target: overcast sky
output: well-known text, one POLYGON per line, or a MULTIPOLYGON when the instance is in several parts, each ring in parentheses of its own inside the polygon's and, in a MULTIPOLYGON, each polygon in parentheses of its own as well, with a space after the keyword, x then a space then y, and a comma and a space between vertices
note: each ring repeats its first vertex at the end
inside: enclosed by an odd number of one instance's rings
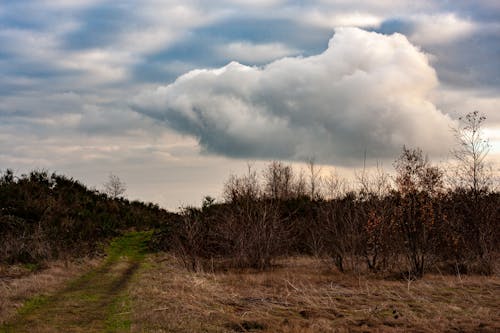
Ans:
POLYGON ((128 198, 152 201, 171 209, 187 204, 199 204, 204 195, 219 195, 227 175, 244 171, 247 161, 256 161, 257 167, 272 159, 300 162, 313 156, 319 163, 347 170, 362 166, 365 151, 370 165, 380 161, 389 168, 404 144, 421 148, 436 161, 445 161, 454 142, 449 128, 456 126, 460 115, 477 109, 488 117, 486 131, 492 146, 490 156, 497 170, 500 153, 500 2, 496 0, 473 1, 319 0, 147 0, 143 1, 61 0, 2 0, 0 4, 0 170, 11 168, 20 173, 36 168, 64 173, 100 190, 111 171, 128 184, 128 198))

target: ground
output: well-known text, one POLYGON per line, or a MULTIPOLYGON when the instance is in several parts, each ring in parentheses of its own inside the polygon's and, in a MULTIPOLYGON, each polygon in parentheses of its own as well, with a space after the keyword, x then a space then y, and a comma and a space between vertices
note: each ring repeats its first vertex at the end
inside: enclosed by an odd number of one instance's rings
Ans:
POLYGON ((65 288, 50 294, 43 294, 37 295, 26 301, 18 311, 18 315, 1 328, 0 332, 32 332, 35 327, 37 332, 130 332, 130 320, 128 319, 130 311, 130 305, 127 288, 132 278, 143 260, 148 233, 130 233, 115 240, 110 246, 107 259, 98 267, 90 271, 68 284, 65 288))
POLYGON ((500 332, 500 278, 496 276, 459 276, 427 275, 419 281, 389 280, 380 277, 339 273, 323 261, 304 257, 283 259, 274 269, 265 272, 245 271, 233 271, 210 273, 186 271, 174 256, 167 254, 144 254, 144 244, 149 234, 131 233, 116 240, 110 248, 108 258, 97 267, 87 266, 88 272, 57 289, 29 298, 15 315, 10 316, 0 332, 29 332, 36 326, 38 332, 294 332, 401 332, 405 331, 420 332, 450 331, 463 332, 500 332))
POLYGON ((329 268, 327 263, 311 258, 292 258, 281 261, 279 266, 269 272, 235 271, 214 274, 186 272, 170 255, 160 255, 147 258, 148 268, 130 291, 133 305, 132 327, 135 332, 350 332, 428 332, 445 331, 468 332, 500 332, 500 281, 499 277, 427 275, 419 281, 389 280, 374 276, 369 277, 344 274, 329 268))

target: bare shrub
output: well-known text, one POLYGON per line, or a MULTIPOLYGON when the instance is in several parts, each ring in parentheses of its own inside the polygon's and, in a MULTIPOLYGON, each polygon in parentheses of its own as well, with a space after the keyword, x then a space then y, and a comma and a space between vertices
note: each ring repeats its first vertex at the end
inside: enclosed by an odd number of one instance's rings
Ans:
POLYGON ((323 243, 327 256, 333 259, 335 266, 342 272, 344 272, 346 259, 353 259, 356 257, 360 234, 360 226, 359 211, 355 208, 356 203, 352 196, 348 195, 342 199, 329 201, 321 206, 319 218, 321 222, 319 226, 323 236, 323 243))
POLYGON ((193 208, 185 209, 182 213, 181 224, 174 237, 174 245, 173 250, 181 259, 185 267, 193 271, 209 270, 232 267, 237 268, 247 268, 264 269, 268 268, 273 264, 273 260, 281 254, 287 238, 279 212, 271 200, 254 200, 213 206, 208 212, 193 208))
POLYGON ((375 173, 357 173, 358 191, 349 190, 346 182, 336 175, 320 179, 318 170, 312 162, 309 166, 310 176, 302 172, 294 174, 291 166, 274 160, 262 173, 262 179, 250 166, 244 176, 231 176, 224 186, 225 203, 215 203, 213 199, 205 200, 201 209, 189 208, 180 213, 180 221, 165 228, 165 242, 182 259, 185 266, 191 270, 242 268, 268 269, 279 257, 294 255, 313 255, 334 264, 339 271, 352 271, 358 273, 375 272, 392 276, 418 278, 432 269, 448 272, 472 272, 491 273, 496 262, 499 246, 499 195, 495 192, 486 192, 476 197, 468 189, 443 187, 443 171, 430 163, 421 150, 405 148, 394 164, 396 175, 393 179, 378 165, 375 173), (326 193, 326 199, 320 193, 326 193))
POLYGON ((231 175, 228 180, 224 185, 224 190, 223 192, 226 202, 233 202, 250 201, 260 197, 262 193, 257 173, 255 170, 253 170, 250 164, 247 167, 247 175, 241 176, 231 175))
POLYGON ((180 222, 175 231, 170 231, 175 233, 170 239, 173 243, 172 249, 176 252, 186 268, 193 271, 204 270, 204 259, 210 258, 217 255, 217 250, 216 248, 222 246, 221 242, 213 242, 210 236, 211 232, 209 222, 211 219, 203 215, 202 211, 195 208, 184 208, 181 214, 180 222), (211 246, 215 245, 216 249, 211 246))
POLYGON ((272 201, 266 200, 256 200, 243 203, 232 204, 224 213, 218 226, 218 232, 225 237, 229 246, 228 251, 230 254, 230 265, 234 267, 249 267, 259 269, 265 269, 271 266, 274 259, 283 253, 284 244, 287 242, 288 236, 276 205, 272 201))
MULTIPOLYGON (((259 184, 256 172, 249 167, 247 175, 241 177, 231 176, 225 186, 225 195, 227 202, 223 204, 212 204, 202 209, 190 208, 184 210, 181 214, 182 218, 174 236, 174 250, 180 257, 187 268, 192 270, 226 268, 230 267, 264 269, 270 267, 276 257, 283 253, 283 248, 289 237, 286 233, 284 224, 276 200, 264 198, 259 184)), ((269 178, 276 184, 268 184, 276 189, 281 195, 288 191, 288 179, 284 184, 283 179, 269 178)), ((286 169, 282 169, 282 165, 274 165, 268 170, 273 170, 279 173, 286 169)))

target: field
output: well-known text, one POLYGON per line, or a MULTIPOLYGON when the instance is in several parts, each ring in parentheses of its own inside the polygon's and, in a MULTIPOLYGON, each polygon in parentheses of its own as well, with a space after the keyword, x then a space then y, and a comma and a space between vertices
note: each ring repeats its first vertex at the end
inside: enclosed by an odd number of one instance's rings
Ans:
POLYGON ((274 332, 319 332, 416 331, 425 332, 448 331, 472 331, 495 332, 500 330, 500 279, 496 277, 431 275, 417 281, 390 281, 372 277, 347 275, 325 268, 325 263, 315 259, 301 257, 282 261, 279 267, 266 272, 241 271, 212 274, 187 272, 177 265, 175 258, 165 255, 147 260, 148 268, 142 271, 141 278, 130 290, 134 306, 133 327, 137 332, 242 332, 251 331, 274 332))
POLYGON ((495 332, 500 330, 500 278, 496 276, 460 276, 428 275, 419 280, 390 279, 367 275, 341 274, 326 262, 311 257, 298 257, 280 260, 277 265, 266 271, 239 270, 211 273, 186 271, 175 257, 167 253, 142 255, 141 235, 122 238, 113 243, 107 259, 99 261, 85 261, 79 264, 66 264, 67 269, 54 265, 47 269, 24 274, 3 273, 0 292, 2 322, 9 322, 0 331, 11 332, 29 332, 35 327, 44 332, 250 332, 392 332, 408 331, 417 332, 454 331, 461 332, 495 332))

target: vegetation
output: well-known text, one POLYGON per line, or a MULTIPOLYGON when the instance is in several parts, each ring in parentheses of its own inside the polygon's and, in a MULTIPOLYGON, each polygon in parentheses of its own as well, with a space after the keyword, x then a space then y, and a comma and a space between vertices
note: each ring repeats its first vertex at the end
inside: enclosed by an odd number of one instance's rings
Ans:
MULTIPOLYGON (((420 278, 428 269, 452 273, 492 273, 499 250, 500 192, 484 191, 477 197, 464 188, 444 189, 441 171, 427 162, 419 150, 405 148, 396 163, 397 175, 395 179, 395 186, 382 195, 369 191, 348 192, 331 199, 296 195, 291 189, 285 200, 272 197, 256 182, 254 172, 240 178, 232 177, 225 188, 231 199, 223 203, 206 205, 201 208, 185 208, 178 223, 161 226, 155 235, 156 243, 165 244, 182 259, 186 267, 192 270, 216 270, 230 267, 267 269, 279 258, 294 255, 312 255, 324 258, 331 258, 333 264, 341 271, 348 270, 358 272, 369 270, 374 272, 397 273, 420 278), (479 209, 475 219, 473 209, 479 209)), ((276 196, 274 189, 271 195, 276 196)))
POLYGON ((170 249, 180 257, 188 269, 195 270, 223 270, 231 267, 269 269, 277 259, 293 255, 311 255, 329 259, 342 272, 348 270, 356 272, 371 271, 419 278, 429 270, 452 273, 493 273, 500 251, 500 194, 493 186, 493 179, 486 171, 485 157, 488 142, 481 137, 481 125, 484 120, 476 111, 463 118, 465 123, 456 132, 460 149, 453 152, 459 158, 455 186, 445 186, 444 172, 438 166, 432 165, 420 149, 404 147, 400 156, 394 161, 395 175, 393 179, 379 169, 376 175, 360 174, 358 188, 345 189, 344 182, 335 175, 323 180, 312 159, 308 164, 309 175, 294 174, 292 167, 277 161, 270 163, 260 176, 249 167, 247 174, 242 176, 231 176, 225 185, 223 203, 206 202, 200 208, 189 207, 184 209, 178 222, 161 226, 155 236, 156 244, 170 249))
POLYGON ((274 268, 261 273, 252 269, 234 270, 215 274, 208 272, 190 272, 185 270, 171 254, 160 253, 146 259, 151 268, 141 272, 141 277, 130 289, 130 296, 133 301, 132 316, 132 332, 286 332, 290 333, 349 332, 496 332, 500 329, 499 297, 500 279, 496 276, 448 276, 428 274, 425 278, 417 280, 384 279, 372 274, 361 275, 345 274, 311 257, 290 257, 277 260, 274 268))
POLYGON ((27 175, 16 176, 11 170, 7 170, 0 177, 0 264, 27 263, 39 263, 47 260, 68 257, 81 257, 101 253, 105 242, 131 228, 139 230, 152 229, 164 223, 176 215, 167 212, 156 205, 135 201, 131 202, 125 199, 100 193, 89 189, 79 182, 61 175, 49 174, 45 171, 34 171, 27 175))

